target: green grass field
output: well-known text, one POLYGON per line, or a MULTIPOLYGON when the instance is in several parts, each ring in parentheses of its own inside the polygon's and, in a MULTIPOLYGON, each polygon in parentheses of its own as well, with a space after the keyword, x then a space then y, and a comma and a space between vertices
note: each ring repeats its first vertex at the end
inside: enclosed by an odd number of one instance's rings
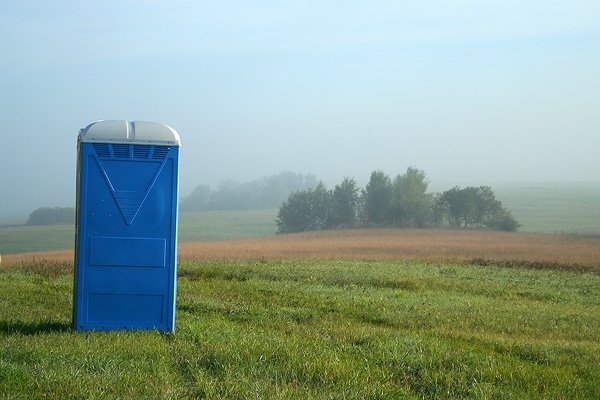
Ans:
POLYGON ((521 231, 548 233, 573 233, 600 234, 600 183, 595 183, 580 184, 548 184, 533 186, 494 188, 496 195, 513 213, 522 226, 521 231))
POLYGON ((223 211, 208 211, 181 213, 179 231, 179 241, 222 240, 239 239, 249 237, 269 236, 275 234, 277 229, 275 223, 278 211, 277 209, 269 209, 265 210, 245 210, 223 211))
POLYGON ((60 249, 73 248, 75 239, 74 226, 70 225, 27 226, 10 226, 0 227, 0 254, 14 253, 60 249))
POLYGON ((264 263, 232 262, 187 263, 180 265, 177 307, 177 332, 171 336, 150 332, 83 333, 70 331, 72 299, 72 267, 68 265, 27 265, 0 269, 0 399, 82 398, 239 399, 243 398, 360 399, 417 398, 530 399, 599 399, 600 390, 600 278, 598 274, 395 261, 284 261, 264 263))

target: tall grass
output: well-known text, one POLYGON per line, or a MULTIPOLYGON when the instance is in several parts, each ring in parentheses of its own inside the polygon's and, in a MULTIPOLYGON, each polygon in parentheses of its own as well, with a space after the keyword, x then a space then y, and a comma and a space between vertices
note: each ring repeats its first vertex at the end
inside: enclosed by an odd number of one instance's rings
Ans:
POLYGON ((319 260, 289 261, 212 261, 180 263, 177 306, 177 332, 172 335, 144 332, 81 333, 70 331, 72 266, 68 263, 51 265, 40 264, 5 267, 0 272, 0 398, 303 398, 347 398, 366 399, 403 398, 598 399, 600 389, 600 275, 583 272, 461 265, 445 262, 395 261, 319 260))
MULTIPOLYGON (((340 259, 373 260, 415 259, 456 262, 481 265, 521 266, 542 269, 558 269, 591 271, 600 273, 600 236, 530 234, 483 231, 428 230, 379 229, 359 230, 325 231, 226 241, 211 241, 179 243, 179 259, 200 261, 213 260, 259 260, 304 259, 335 260, 340 259)), ((4 255, 3 262, 8 265, 41 261, 68 262, 73 260, 73 250, 4 255)))
POLYGON ((255 238, 223 242, 202 242, 184 243, 180 245, 180 255, 182 259, 195 260, 227 259, 232 260, 265 259, 269 260, 286 259, 356 259, 360 260, 409 259, 448 260, 479 264, 492 263, 507 265, 519 265, 539 267, 593 270, 600 273, 600 236, 554 235, 479 231, 385 229, 327 231, 280 235, 264 238, 255 238))

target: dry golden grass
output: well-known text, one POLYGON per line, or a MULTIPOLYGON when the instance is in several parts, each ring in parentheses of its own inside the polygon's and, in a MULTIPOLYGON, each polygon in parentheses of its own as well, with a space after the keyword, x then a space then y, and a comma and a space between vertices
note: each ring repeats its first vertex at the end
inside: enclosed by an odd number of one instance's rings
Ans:
POLYGON ((52 264, 57 263, 73 262, 74 257, 74 253, 72 249, 68 249, 66 250, 57 250, 38 252, 33 252, 13 254, 6 254, 2 256, 2 266, 11 266, 26 263, 48 263, 52 264))
MULTIPOLYGON (((351 259, 374 260, 397 259, 418 259, 432 261, 445 260, 483 264, 496 263, 503 265, 518 265, 541 268, 580 269, 600 272, 600 237, 596 236, 513 233, 486 231, 375 229, 374 229, 312 232, 227 241, 184 242, 179 244, 179 259, 193 261, 218 260, 268 260, 291 259, 351 259)), ((3 258, 3 265, 45 261, 56 263, 73 261, 73 250, 6 255, 3 258)))
POLYGON ((179 248, 180 258, 186 260, 215 260, 228 259, 232 260, 317 259, 410 259, 488 262, 536 264, 550 264, 592 267, 600 270, 600 237, 587 236, 514 233, 485 231, 428 230, 381 229, 324 231, 231 241, 182 243, 179 248))

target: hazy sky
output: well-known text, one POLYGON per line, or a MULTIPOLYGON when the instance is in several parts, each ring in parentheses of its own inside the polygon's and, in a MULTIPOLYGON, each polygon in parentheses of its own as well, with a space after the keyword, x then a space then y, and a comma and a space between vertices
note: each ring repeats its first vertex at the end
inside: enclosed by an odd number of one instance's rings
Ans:
POLYGON ((444 1, 146 1, 2 1, 0 5, 0 216, 15 212, 26 214, 40 206, 73 206, 75 197, 76 137, 80 128, 97 119, 149 120, 166 123, 179 131, 182 141, 181 183, 184 196, 198 183, 216 184, 225 179, 249 180, 287 170, 314 174, 332 184, 349 175, 364 183, 373 169, 381 169, 394 176, 411 164, 425 170, 434 186, 527 181, 600 181, 600 1, 482 0, 444 1))

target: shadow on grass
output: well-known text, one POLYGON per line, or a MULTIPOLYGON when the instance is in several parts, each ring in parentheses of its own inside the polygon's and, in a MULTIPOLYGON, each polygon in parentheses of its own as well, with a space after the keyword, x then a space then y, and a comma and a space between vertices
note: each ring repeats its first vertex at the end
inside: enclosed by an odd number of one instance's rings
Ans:
POLYGON ((0 320, 0 334, 15 334, 32 335, 56 332, 65 332, 71 330, 71 325, 66 323, 49 321, 41 322, 27 322, 11 320, 0 320))

